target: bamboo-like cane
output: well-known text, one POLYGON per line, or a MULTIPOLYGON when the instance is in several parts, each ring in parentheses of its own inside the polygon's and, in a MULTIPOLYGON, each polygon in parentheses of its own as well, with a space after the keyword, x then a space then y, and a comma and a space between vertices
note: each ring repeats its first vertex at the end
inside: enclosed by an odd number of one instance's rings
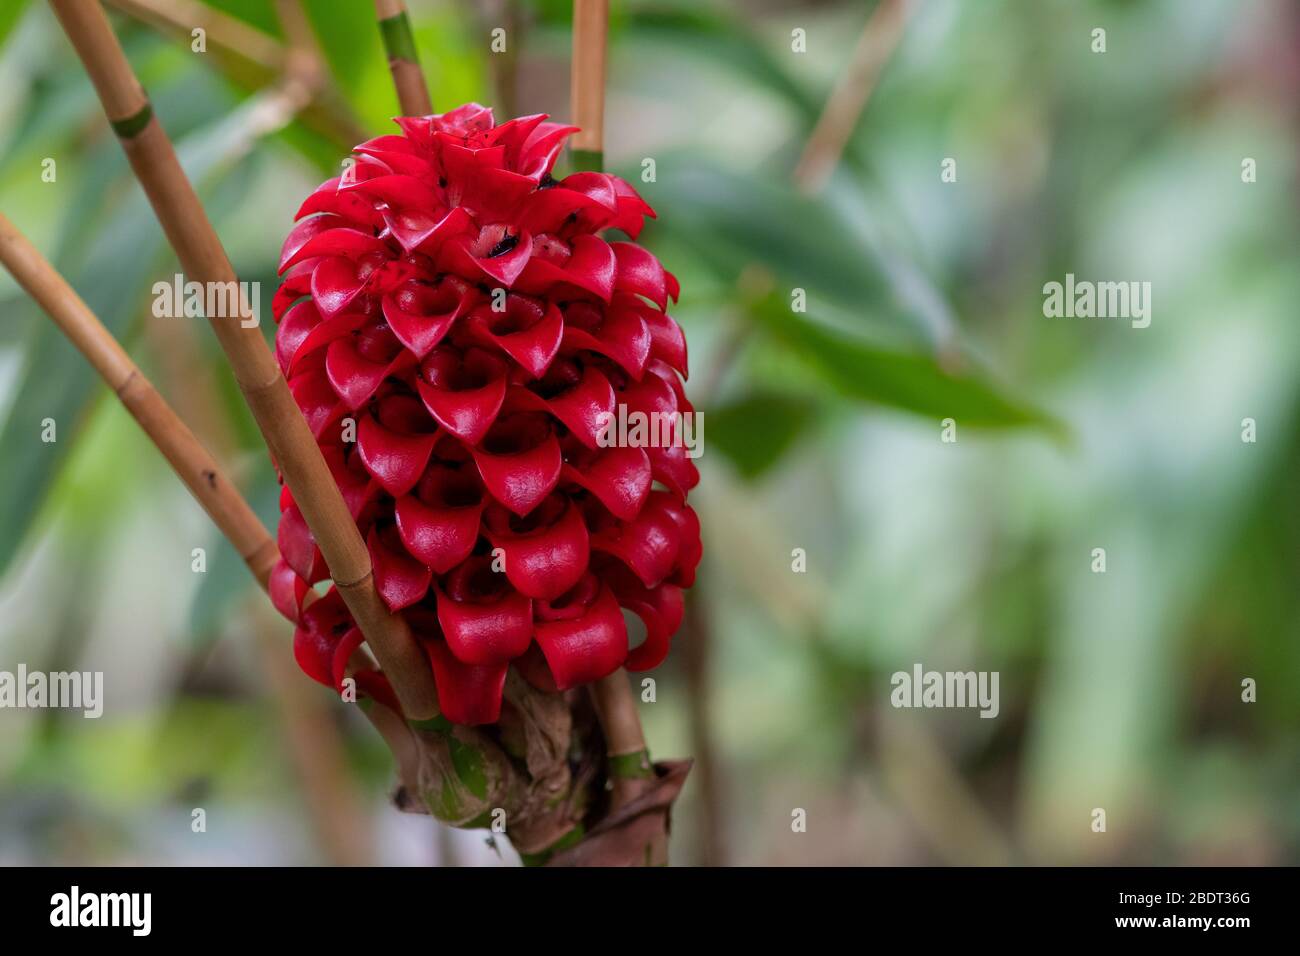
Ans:
MULTIPOLYGON (((5 216, 0 213, 0 262, 104 379, 222 533, 238 551, 262 589, 268 590, 270 572, 278 556, 276 543, 216 460, 163 398, 81 298, 5 216)), ((322 739, 309 720, 315 704, 281 649, 269 645, 263 633, 256 639, 283 714, 293 756, 313 818, 330 859, 344 866, 368 863, 370 854, 350 815, 357 802, 352 792, 338 783, 344 779, 340 744, 332 738, 322 739)))
POLYGON ((403 0, 375 0, 376 15, 401 109, 403 116, 424 116, 433 113, 432 105, 425 76, 420 65, 407 10, 403 0))
POLYGON ((572 165, 579 170, 599 170, 603 163, 605 81, 608 22, 608 0, 574 0, 571 78, 571 104, 573 124, 581 129, 570 140, 572 165))
MULTIPOLYGON (((251 312, 241 293, 236 317, 208 317, 233 369, 235 378, 328 565, 331 577, 384 670, 409 719, 429 719, 438 713, 436 690, 429 665, 402 618, 389 612, 377 593, 369 553, 316 444, 259 329, 240 320, 251 312)), ((109 119, 187 275, 195 281, 232 290, 240 288, 228 258, 124 54, 99 3, 92 0, 51 0, 51 5, 87 69, 109 119)))
POLYGON ((266 589, 272 567, 278 557, 277 544, 214 459, 140 371, 130 357, 56 271, 4 215, 0 213, 0 261, 87 359, 133 416, 225 536, 231 542, 260 584, 266 589))
MULTIPOLYGON (((603 139, 608 10, 608 0, 574 0, 571 93, 573 123, 581 128, 572 138, 571 162, 578 169, 599 169, 603 164, 603 139)), ((624 670, 620 669, 591 686, 591 695, 606 739, 610 781, 613 787, 612 802, 615 808, 624 806, 653 786, 655 779, 638 713, 637 700, 624 670)), ((668 861, 665 835, 650 848, 651 863, 658 864, 668 861)))

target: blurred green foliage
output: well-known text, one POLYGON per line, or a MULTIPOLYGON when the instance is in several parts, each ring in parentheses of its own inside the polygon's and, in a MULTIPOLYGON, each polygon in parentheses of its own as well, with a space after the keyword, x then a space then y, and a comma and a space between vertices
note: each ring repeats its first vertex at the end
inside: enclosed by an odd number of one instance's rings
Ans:
MULTIPOLYGON (((766 862, 1292 862, 1300 860, 1300 508, 1300 350, 1295 97, 1300 16, 1284 1, 921 0, 827 188, 808 196, 791 185, 795 163, 861 32, 870 3, 614 0, 606 158, 659 212, 643 237, 683 282, 678 317, 692 346, 690 393, 706 416, 703 482, 693 499, 705 525, 706 556, 692 614, 645 713, 656 752, 687 754, 712 737, 720 793, 685 791, 678 858, 766 862), (1001 672, 1001 716, 891 710, 889 676, 919 661, 929 668, 1001 672), (1154 284, 1153 325, 1043 318, 1041 286, 1066 274, 1154 284), (708 641, 714 665, 705 675, 685 664, 682 644, 708 641), (707 698, 711 722, 692 727, 690 694, 707 698), (791 806, 810 810, 809 834, 789 833, 791 806), (1108 835, 1088 830, 1093 807, 1108 809, 1108 835), (1259 681, 1259 703, 1241 703, 1242 679, 1259 681), (807 30, 809 53, 790 51, 794 27, 807 30), (958 182, 940 182, 945 157, 957 158, 958 182), (1094 27, 1107 29, 1107 53, 1090 51, 1094 27), (1240 180, 1245 156, 1258 160, 1258 182, 1240 180), (1089 569, 1095 547, 1107 548, 1106 574, 1089 569), (1241 442, 1242 419, 1258 422, 1258 442, 1241 442), (939 441, 944 418, 956 420, 957 443, 939 441)), ((0 336, 0 663, 132 664, 111 692, 130 716, 96 726, 57 716, 0 721, 0 859, 201 858, 140 828, 152 809, 189 807, 191 782, 271 820, 295 816, 300 799, 269 727, 278 721, 247 634, 269 625, 233 551, 221 544, 73 350, 5 277, 0 336), (90 824, 117 837, 78 846, 71 836, 90 824), (188 554, 207 546, 209 572, 196 582, 188 554), (38 441, 44 417, 58 421, 57 443, 38 441)), ((268 521, 275 512, 274 476, 206 328, 161 336, 147 309, 148 286, 177 267, 45 5, 9 3, 0 12, 0 207, 46 252, 176 404, 205 409, 199 432, 222 448, 268 521), (176 364, 202 363, 213 393, 190 395, 176 364), (57 182, 40 181, 42 159, 57 160, 57 182)), ((182 37, 115 16, 120 35, 242 275, 274 291, 273 263, 298 201, 344 157, 347 144, 306 115, 256 143, 240 133, 261 80, 221 56, 193 54, 182 37)), ((347 120, 376 135, 398 110, 369 3, 305 2, 347 120)), ((410 4, 436 108, 502 99, 503 63, 490 55, 484 11, 465 1, 410 4)), ((519 111, 567 112, 568 2, 512 0, 519 111)), ((379 822, 386 769, 381 746, 351 720, 341 725, 379 822)), ((270 0, 215 0, 209 4, 283 40, 270 0)), ((268 842, 269 859, 317 859, 309 838, 268 842)))

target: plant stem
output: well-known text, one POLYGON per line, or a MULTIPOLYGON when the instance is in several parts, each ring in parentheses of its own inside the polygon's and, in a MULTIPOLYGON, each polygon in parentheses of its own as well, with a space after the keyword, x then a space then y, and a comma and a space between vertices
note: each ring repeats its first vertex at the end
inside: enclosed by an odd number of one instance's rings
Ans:
MULTIPOLYGON (((242 321, 252 310, 240 291, 238 315, 208 317, 231 364, 236 379, 291 492, 323 554, 335 584, 387 676, 408 717, 424 720, 438 713, 436 690, 428 663, 401 616, 391 614, 377 593, 368 551, 317 446, 259 329, 242 321)), ((228 258, 126 58, 99 4, 74 0, 51 0, 51 5, 87 69, 109 119, 187 275, 194 280, 236 291, 240 286, 228 258)))
POLYGON ((231 51, 271 72, 279 73, 283 66, 283 49, 275 39, 254 26, 198 0, 106 0, 111 6, 163 30, 178 30, 190 37, 192 30, 203 29, 207 43, 231 51))
POLYGON ((816 193, 823 187, 838 164, 844 149, 870 97, 880 73, 901 38, 911 0, 879 0, 864 28, 847 69, 829 97, 794 172, 795 184, 806 194, 816 193))
MULTIPOLYGON (((609 0, 574 0, 571 81, 571 106, 574 125, 581 128, 571 139, 571 162, 576 170, 599 170, 603 164, 605 89, 609 0)), ((635 697, 624 670, 620 669, 590 686, 592 698, 606 740, 612 809, 622 808, 652 787, 656 779, 644 738, 635 697)), ((655 835, 645 854, 646 863, 667 864, 667 833, 661 828, 655 835)))
POLYGON ((5 216, 0 214, 0 260, 29 295, 42 307, 79 351, 85 356, 148 435, 224 535, 229 539, 264 589, 278 554, 274 540, 214 459, 75 292, 5 216))
MULTIPOLYGON (((606 741, 612 809, 624 807, 655 786, 657 778, 646 746, 637 708, 637 701, 626 673, 621 669, 591 685, 591 695, 606 741)), ((667 833, 664 827, 655 830, 638 861, 650 865, 666 865, 668 861, 667 833)))
POLYGON ((376 15, 397 94, 400 108, 403 116, 426 116, 433 112, 428 86, 419 62, 408 13, 403 0, 375 0, 376 15))
MULTIPOLYGON (((256 89, 273 82, 291 68, 289 51, 273 37, 198 0, 105 0, 112 6, 168 35, 188 43, 192 42, 192 30, 200 27, 205 30, 208 47, 226 74, 236 85, 256 89)), ((323 81, 314 87, 311 102, 305 104, 300 118, 304 126, 332 141, 345 151, 367 137, 365 130, 334 84, 323 81)))
MULTIPOLYGON (((711 703, 712 699, 711 664, 713 639, 703 603, 695 594, 686 601, 687 640, 683 642, 683 668, 687 685, 688 719, 694 767, 694 778, 697 782, 699 831, 699 862, 706 866, 724 866, 727 852, 723 793, 712 731, 711 703)), ((697 585, 703 584, 703 576, 697 576, 697 585)))
POLYGON ((610 777, 616 805, 623 805, 645 790, 647 782, 654 778, 637 710, 637 702, 626 673, 620 668, 612 674, 594 683, 591 688, 593 701, 605 735, 610 766, 610 777))
POLYGON ((605 88, 608 17, 608 0, 574 0, 571 81, 572 123, 580 128, 570 140, 572 164, 578 170, 597 169, 601 164, 603 151, 605 88))

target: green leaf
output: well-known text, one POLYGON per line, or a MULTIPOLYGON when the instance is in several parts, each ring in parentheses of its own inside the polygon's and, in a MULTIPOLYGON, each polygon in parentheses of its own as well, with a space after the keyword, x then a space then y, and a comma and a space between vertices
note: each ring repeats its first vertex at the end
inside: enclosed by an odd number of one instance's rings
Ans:
POLYGON ((27 7, 27 0, 9 0, 0 7, 0 47, 4 44, 11 32, 20 20, 27 7))
MULTIPOLYGON (((81 355, 31 301, 23 300, 17 321, 31 322, 31 334, 25 349, 14 396, 0 429, 0 456, 7 464, 0 472, 0 576, 8 568, 38 513, 92 403, 103 385, 81 355), (42 421, 48 417, 56 421, 57 441, 41 442, 42 421)), ((163 234, 143 194, 135 190, 102 227, 89 217, 89 208, 79 204, 73 207, 78 219, 68 223, 61 249, 82 245, 72 239, 81 232, 95 237, 84 257, 54 256, 54 263, 114 337, 123 342, 143 311, 149 284, 160 276, 157 265, 165 245, 163 234)), ((178 145, 178 154, 191 180, 199 184, 231 159, 222 144, 238 144, 232 125, 244 122, 238 111, 194 132, 178 145)))
POLYGON ((766 391, 754 392, 706 413, 707 447, 715 448, 732 461, 742 476, 751 480, 760 476, 780 460, 804 432, 816 409, 816 403, 809 397, 766 391))
POLYGON ((772 337, 817 374, 822 381, 845 398, 887 406, 942 420, 951 417, 964 426, 993 428, 1027 426, 1044 427, 1064 438, 1067 428, 1053 416, 1007 393, 964 359, 956 370, 943 367, 933 352, 900 350, 878 346, 808 319, 791 310, 777 293, 753 303, 749 315, 772 337))
POLYGON ((883 331, 907 341, 932 343, 940 337, 931 319, 921 311, 898 300, 889 270, 876 251, 825 199, 805 197, 789 186, 766 179, 670 156, 659 161, 658 182, 641 188, 660 216, 653 230, 666 232, 732 282, 751 264, 760 264, 788 289, 801 288, 812 298, 823 298, 883 331))
POLYGON ((207 5, 219 10, 275 37, 281 37, 282 32, 281 24, 275 10, 274 4, 263 0, 203 0, 207 5))
POLYGON ((742 20, 718 10, 710 9, 694 0, 689 3, 665 3, 661 0, 651 0, 628 8, 625 16, 611 15, 611 31, 625 27, 622 42, 639 45, 655 44, 658 56, 695 55, 712 64, 722 65, 775 94, 794 107, 804 127, 811 128, 822 108, 819 99, 797 82, 778 57, 742 20))

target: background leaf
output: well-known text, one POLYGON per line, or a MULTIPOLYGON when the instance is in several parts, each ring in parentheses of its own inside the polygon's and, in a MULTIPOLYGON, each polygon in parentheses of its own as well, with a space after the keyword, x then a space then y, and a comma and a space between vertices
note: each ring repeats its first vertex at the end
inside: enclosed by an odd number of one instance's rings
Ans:
POLYGON ((748 312, 762 328, 817 373, 825 383, 844 396, 854 400, 874 403, 940 419, 952 417, 961 425, 988 427, 1043 426, 1063 435, 1063 425, 1047 413, 1006 393, 1003 389, 973 369, 946 371, 932 353, 900 351, 876 346, 821 325, 795 312, 775 293, 755 303, 748 312))
POLYGON ((756 479, 777 463, 805 432, 817 406, 807 395, 782 394, 774 391, 761 391, 751 393, 705 412, 705 449, 718 450, 730 460, 746 479, 756 479))

